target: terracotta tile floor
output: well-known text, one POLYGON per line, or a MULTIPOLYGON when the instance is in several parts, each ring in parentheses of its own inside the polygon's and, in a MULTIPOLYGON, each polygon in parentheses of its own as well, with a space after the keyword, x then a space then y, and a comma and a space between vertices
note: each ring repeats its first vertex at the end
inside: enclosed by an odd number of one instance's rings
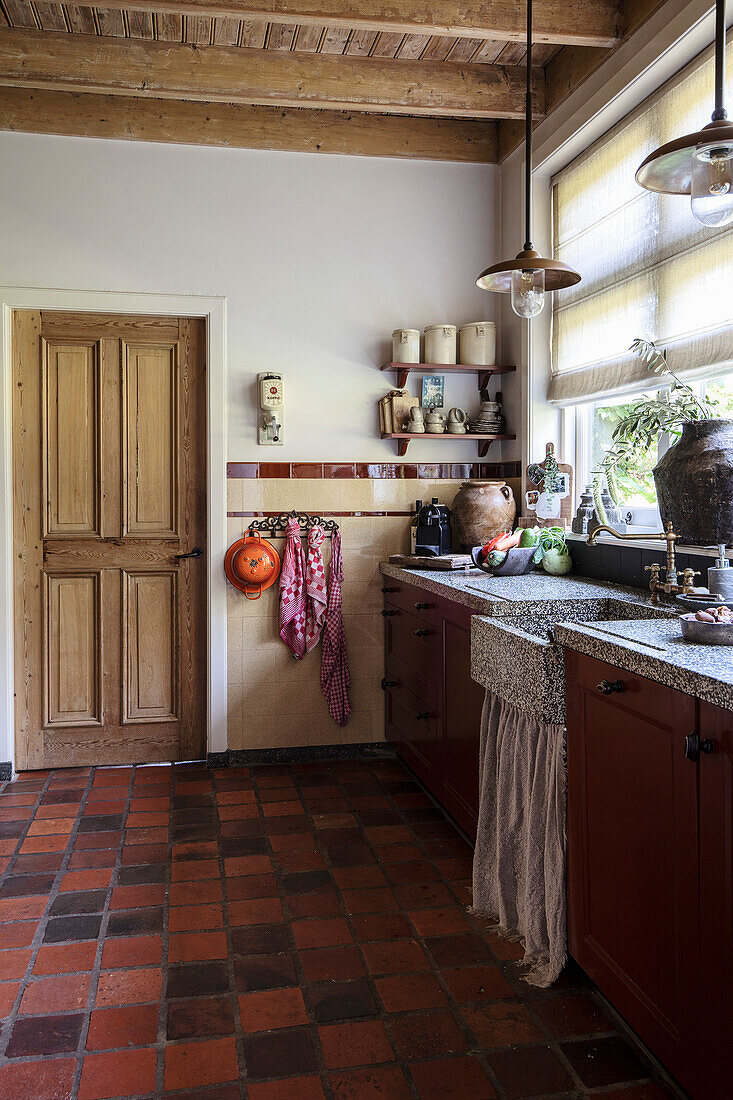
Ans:
POLYGON ((52 1100, 174 1096, 194 1100, 365 1100, 372 1097, 412 1100, 603 1096, 626 1100, 657 1100, 667 1094, 605 1015, 583 975, 567 972, 552 991, 537 991, 519 981, 515 947, 485 933, 468 912, 471 850, 400 765, 386 760, 206 770, 203 766, 80 769, 24 774, 0 792, 0 1005, 5 1018, 0 1036, 0 1097, 4 1100, 52 1100))

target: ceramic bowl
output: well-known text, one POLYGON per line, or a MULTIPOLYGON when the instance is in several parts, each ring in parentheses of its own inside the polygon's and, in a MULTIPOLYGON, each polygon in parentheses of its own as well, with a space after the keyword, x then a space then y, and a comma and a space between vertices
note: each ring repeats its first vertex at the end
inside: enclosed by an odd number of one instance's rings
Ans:
POLYGON ((696 619, 695 614, 691 612, 680 616, 682 635, 687 641, 699 644, 722 645, 733 646, 733 624, 717 623, 709 623, 696 619))
POLYGON ((710 607, 723 606, 725 602, 724 598, 718 595, 708 593, 702 594, 676 595, 676 602, 681 605, 689 611, 696 611, 710 607))
POLYGON ((503 563, 499 566, 493 567, 483 563, 480 557, 482 546, 472 548, 471 555, 474 564, 483 571, 495 576, 515 576, 529 573, 534 565, 533 560, 537 547, 533 546, 524 548, 516 547, 510 549, 503 563))

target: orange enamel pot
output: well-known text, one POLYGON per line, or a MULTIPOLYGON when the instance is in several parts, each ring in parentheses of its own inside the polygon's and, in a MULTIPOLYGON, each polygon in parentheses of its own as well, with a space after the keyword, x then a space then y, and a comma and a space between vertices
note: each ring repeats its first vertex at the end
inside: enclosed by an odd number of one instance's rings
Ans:
POLYGON ((280 555, 274 546, 260 536, 259 532, 248 531, 244 537, 232 544, 226 552, 224 566, 226 577, 233 586, 244 593, 248 599, 259 599, 263 591, 273 585, 279 576, 281 565, 280 555))

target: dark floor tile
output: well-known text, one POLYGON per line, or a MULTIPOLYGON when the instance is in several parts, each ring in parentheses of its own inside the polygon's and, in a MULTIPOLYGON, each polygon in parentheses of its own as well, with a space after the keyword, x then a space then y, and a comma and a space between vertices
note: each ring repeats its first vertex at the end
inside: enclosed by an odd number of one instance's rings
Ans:
POLYGON ((287 929, 283 923, 273 925, 259 925, 248 927, 239 927, 232 929, 232 946, 235 954, 244 956, 274 954, 289 951, 290 945, 287 929))
POLYGON ((123 867, 118 870, 117 881, 118 886, 165 883, 168 877, 168 865, 164 863, 147 865, 123 867))
POLYGON ((110 915, 108 927, 108 936, 122 936, 157 932, 162 931, 164 922, 164 909, 155 907, 144 909, 114 912, 110 915))
POLYGON ((189 841, 212 840, 216 838, 216 826, 213 824, 191 824, 175 826, 173 831, 174 835, 174 841, 177 843, 189 841))
POLYGON ((44 805, 50 805, 80 803, 83 792, 83 788, 81 789, 58 789, 46 791, 40 802, 44 805))
POLYGON ((401 816, 397 811, 389 810, 361 810, 356 816, 359 823, 363 826, 398 825, 402 824, 402 820, 401 816))
POLYGON ((317 1059, 314 1038, 308 1028, 295 1028, 248 1036, 244 1040, 244 1054, 249 1076, 253 1078, 275 1078, 311 1072, 317 1070, 317 1059))
POLYGON ((99 935, 101 924, 101 916, 82 915, 53 918, 48 920, 43 939, 43 943, 58 943, 68 941, 74 941, 96 939, 99 935))
POLYGON ((328 980, 345 980, 364 977, 365 973, 365 968, 358 950, 353 944, 344 946, 332 947, 304 950, 300 952, 300 957, 306 982, 320 982, 328 980))
POLYGON ((247 992, 290 987, 298 985, 293 957, 289 955, 279 954, 235 959, 234 967, 237 990, 241 992, 247 992))
POLYGON ((107 890, 98 890, 61 892, 54 900, 49 911, 51 916, 65 916, 73 914, 94 913, 99 913, 103 910, 107 894, 107 890))
POLYGON ((472 934, 466 934, 432 938, 425 941, 438 967, 456 967, 473 964, 491 964, 494 960, 490 949, 480 936, 472 934))
POLYGON ((428 1059, 440 1055, 465 1052, 468 1045, 452 1013, 448 1009, 423 1013, 416 1013, 392 1017, 390 1021, 390 1029, 398 1052, 408 1061, 428 1059))
POLYGON ((227 1034, 234 1034, 235 1028, 234 1001, 229 997, 219 997, 209 996, 176 1001, 168 1005, 167 1024, 167 1041, 227 1034))
POLYGON ((485 1055, 489 1065, 508 1100, 520 1100, 549 1093, 561 1092, 572 1088, 572 1080, 550 1047, 538 1046, 504 1050, 485 1055))
MULTIPOLYGON (((220 842, 223 855, 228 856, 242 856, 270 854, 271 848, 268 840, 254 831, 251 836, 241 839, 225 838, 220 842)), ((261 831, 262 827, 260 822, 248 822, 248 824, 256 826, 261 831)))
POLYGON ((306 1000, 317 1023, 329 1023, 364 1017, 371 1017, 377 1014, 376 1004, 367 980, 357 979, 352 981, 336 982, 312 983, 306 987, 306 1000))
POLYGON ((209 794, 203 794, 174 795, 171 799, 171 806, 172 810, 200 807, 210 807, 212 804, 212 796, 209 794))
POLYGON ((176 998, 198 996, 229 992, 229 979, 228 966, 227 962, 202 962, 168 968, 167 983, 167 998, 176 998))
POLYGON ((89 815, 82 817, 78 829, 79 833, 86 833, 112 831, 118 830, 122 828, 123 814, 116 814, 114 815, 89 815))
POLYGON ((51 889, 55 880, 55 874, 45 875, 14 875, 7 878, 0 889, 0 898, 21 897, 48 893, 51 889))
POLYGON ((638 1080, 648 1076, 649 1072, 630 1045, 622 1037, 615 1036, 607 1038, 562 1043, 560 1048, 585 1086, 591 1088, 612 1085, 620 1082, 638 1080))
POLYGON ((312 871, 306 871, 285 875, 282 881, 285 895, 297 895, 318 890, 332 885, 332 879, 330 873, 325 870, 316 870, 312 871))
POLYGON ((328 849, 328 855, 334 867, 341 868, 368 865, 376 862, 373 852, 366 844, 353 844, 347 847, 336 847, 328 849))
POLYGON ((67 1015, 35 1016, 18 1019, 14 1025, 5 1054, 12 1058, 55 1054, 76 1051, 80 1034, 84 1021, 84 1014, 76 1013, 67 1015))
POLYGON ((171 818, 174 825, 195 824, 215 824, 216 820, 214 813, 213 806, 211 805, 205 807, 195 807, 184 809, 176 809, 171 812, 171 818))
POLYGON ((15 860, 13 870, 16 875, 59 870, 64 858, 64 853, 31 853, 18 855, 15 860))
POLYGON ((27 821, 12 821, 8 822, 0 822, 0 839, 11 839, 20 837, 23 833, 27 825, 27 821))

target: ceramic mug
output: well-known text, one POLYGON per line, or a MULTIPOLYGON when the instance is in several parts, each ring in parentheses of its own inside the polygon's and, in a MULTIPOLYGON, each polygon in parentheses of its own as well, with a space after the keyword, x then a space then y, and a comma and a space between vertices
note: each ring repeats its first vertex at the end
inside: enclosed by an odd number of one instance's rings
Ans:
POLYGON ((448 433, 453 434, 466 434, 467 415, 465 411, 459 408, 452 408, 449 412, 448 416, 447 429, 448 433))

